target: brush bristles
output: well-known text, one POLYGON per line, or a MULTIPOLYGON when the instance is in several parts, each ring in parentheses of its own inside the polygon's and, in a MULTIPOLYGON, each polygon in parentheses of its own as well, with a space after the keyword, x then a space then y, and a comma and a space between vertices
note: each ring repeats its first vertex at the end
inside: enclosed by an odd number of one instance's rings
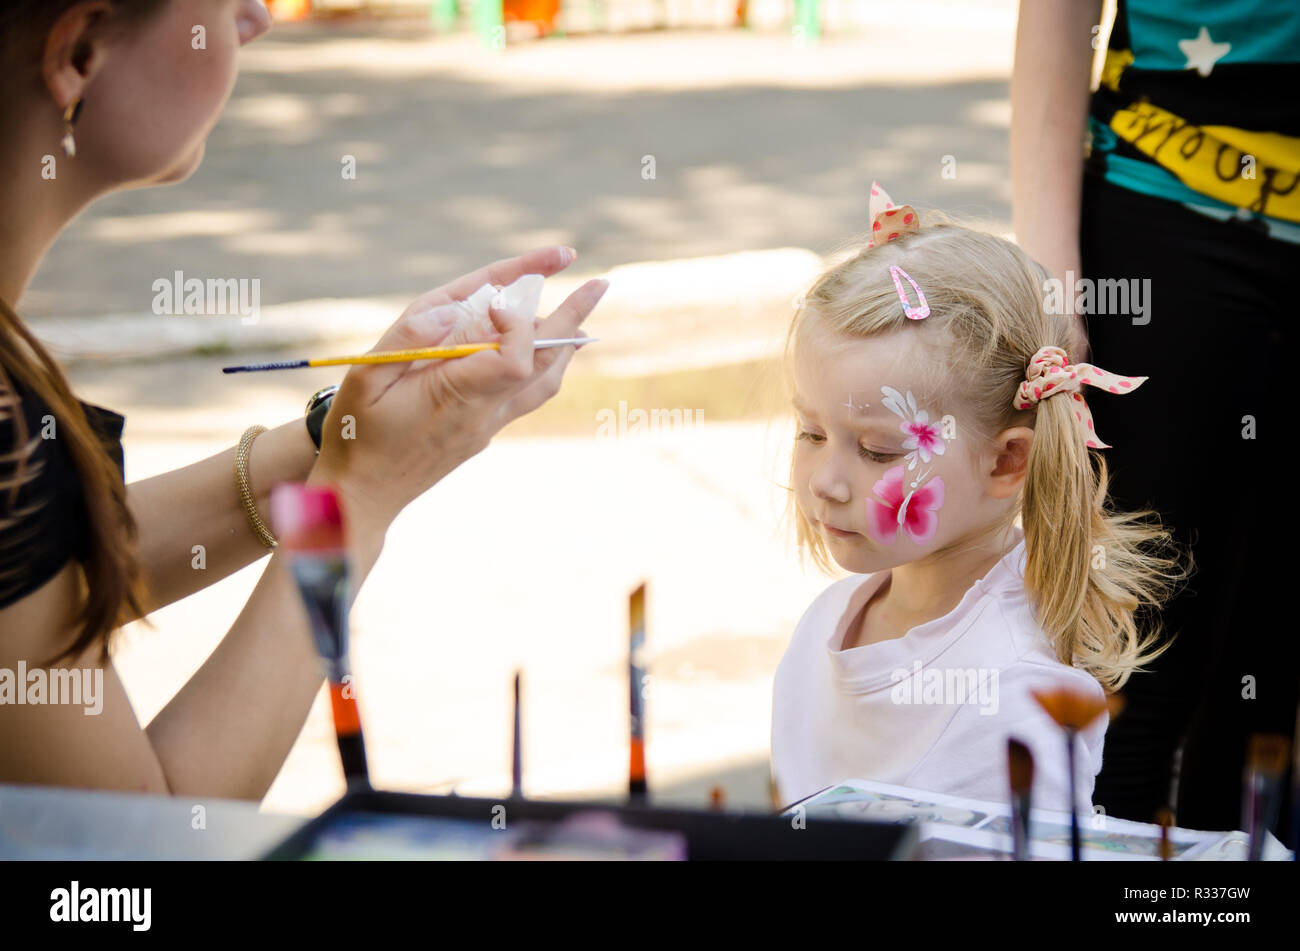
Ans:
POLYGON ((320 551, 337 550, 345 547, 345 535, 341 507, 337 493, 331 486, 294 483, 281 483, 272 488, 270 506, 271 521, 280 545, 291 551, 320 551))
POLYGON ((646 586, 643 582, 629 597, 629 626, 634 631, 644 627, 645 615, 645 600, 646 586))
POLYGON ((1289 750, 1289 741, 1285 736, 1278 734, 1256 734, 1251 736, 1249 750, 1249 767, 1252 772, 1270 776, 1278 776, 1285 772, 1289 750))
POLYGON ((1034 768, 1033 756, 1027 745, 1015 739, 1008 739, 1008 755, 1010 782, 1013 793, 1018 795, 1028 793, 1032 787, 1034 768))
POLYGON ((1083 730, 1109 708, 1106 699, 1097 700, 1090 695, 1077 692, 1067 688, 1059 688, 1051 691, 1031 691, 1032 695, 1058 725, 1066 729, 1083 730))

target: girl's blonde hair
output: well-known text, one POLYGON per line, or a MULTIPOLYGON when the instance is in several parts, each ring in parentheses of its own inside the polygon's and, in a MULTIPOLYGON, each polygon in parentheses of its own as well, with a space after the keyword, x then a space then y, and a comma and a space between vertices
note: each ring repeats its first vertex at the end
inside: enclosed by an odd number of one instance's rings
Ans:
MULTIPOLYGON (((1084 446, 1066 398, 1045 398, 1029 410, 1017 410, 1012 402, 1033 355, 1043 346, 1069 347, 1069 317, 1049 313, 1044 304, 1047 273, 1012 242, 930 215, 921 229, 874 248, 866 248, 825 270, 807 293, 791 324, 786 345, 788 375, 797 344, 810 326, 857 339, 898 331, 916 335, 932 357, 926 369, 938 392, 952 393, 951 382, 960 380, 962 413, 958 420, 960 437, 987 445, 1006 428, 1028 425, 1034 432, 1018 514, 990 531, 1005 530, 1019 513, 1026 540, 1025 583, 1040 623, 1060 660, 1086 670, 1108 689, 1122 688, 1132 672, 1164 651, 1156 622, 1141 631, 1135 617, 1140 608, 1157 608, 1187 573, 1169 535, 1154 512, 1120 513, 1108 506, 1106 460, 1084 446), (923 290, 931 311, 928 319, 907 319, 889 270, 892 264, 904 268, 923 290)), ((833 565, 824 541, 795 506, 795 525, 800 548, 826 571, 833 565)), ((904 281, 910 300, 916 295, 904 281)))

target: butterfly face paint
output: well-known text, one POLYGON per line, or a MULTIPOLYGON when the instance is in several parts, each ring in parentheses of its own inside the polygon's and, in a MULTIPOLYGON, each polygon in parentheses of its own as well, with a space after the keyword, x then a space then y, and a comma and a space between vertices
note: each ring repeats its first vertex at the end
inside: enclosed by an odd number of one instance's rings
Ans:
MULTIPOLYGON (((927 468, 909 480, 902 465, 888 471, 872 488, 877 498, 867 499, 867 524, 871 536, 883 544, 892 544, 899 531, 904 531, 917 543, 924 544, 934 537, 938 524, 937 514, 944 501, 945 485, 941 477, 928 478, 932 470, 927 468)), ((901 446, 909 451, 905 457, 907 473, 915 470, 919 462, 924 464, 945 453, 942 421, 931 421, 929 412, 919 408, 911 390, 904 395, 894 388, 881 387, 883 406, 903 420, 898 427, 906 436, 901 446)))
POLYGON ((945 488, 942 478, 924 479, 928 471, 905 485, 904 466, 897 466, 886 473, 884 477, 874 485, 873 490, 879 499, 867 499, 867 524, 871 536, 883 544, 892 544, 900 530, 904 531, 917 543, 926 543, 934 537, 938 524, 937 514, 943 503, 945 488))

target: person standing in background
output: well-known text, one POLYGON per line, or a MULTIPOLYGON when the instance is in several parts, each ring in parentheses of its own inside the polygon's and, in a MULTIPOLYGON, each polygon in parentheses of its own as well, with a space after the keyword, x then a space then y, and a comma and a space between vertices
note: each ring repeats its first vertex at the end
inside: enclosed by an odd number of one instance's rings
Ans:
POLYGON ((1241 783, 1248 737, 1261 731, 1294 737, 1300 669, 1294 633, 1285 624, 1284 566, 1292 505, 1280 492, 1290 412, 1285 397, 1294 347, 1296 306, 1288 281, 1300 268, 1300 9, 1295 0, 1119 0, 1097 90, 1087 92, 1103 0, 1035 0, 1021 5, 1012 83, 1011 147, 1015 230, 1018 242, 1070 290, 1093 294, 1090 312, 1079 315, 1071 358, 1092 360, 1122 374, 1137 366, 1151 378, 1119 408, 1099 400, 1095 425, 1110 438, 1111 494, 1121 507, 1154 507, 1191 553, 1197 569, 1189 584, 1161 612, 1172 647, 1124 689, 1125 711, 1111 724, 1093 801, 1111 815, 1148 822, 1167 803, 1186 828, 1232 829, 1241 824, 1241 783))

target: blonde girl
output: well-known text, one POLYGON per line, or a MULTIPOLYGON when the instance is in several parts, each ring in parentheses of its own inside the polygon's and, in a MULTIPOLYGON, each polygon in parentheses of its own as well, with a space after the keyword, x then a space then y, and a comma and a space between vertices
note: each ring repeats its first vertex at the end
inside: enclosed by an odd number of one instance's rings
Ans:
MULTIPOLYGON (((848 570, 806 609, 779 667, 774 684, 772 759, 778 795, 788 803, 846 778, 862 778, 998 802, 1008 798, 1006 751, 1009 736, 1027 742, 1036 760, 1035 805, 1068 809, 1069 781, 1062 735, 1035 695, 1067 692, 1097 707, 1164 646, 1135 619, 1141 605, 1158 605, 1181 573, 1166 533, 1151 513, 1125 514, 1108 508, 1102 440, 1094 431, 1084 392, 1129 393, 1146 378, 1120 376, 1067 359, 1069 320, 1048 305, 1046 272, 1010 241, 945 221, 926 221, 872 185, 872 234, 860 251, 826 270, 807 293, 789 331, 787 353, 797 430, 790 487, 799 547, 821 567, 848 570)), ((1082 733, 1077 777, 1082 807, 1089 807, 1108 720, 1102 711, 1082 733)))

